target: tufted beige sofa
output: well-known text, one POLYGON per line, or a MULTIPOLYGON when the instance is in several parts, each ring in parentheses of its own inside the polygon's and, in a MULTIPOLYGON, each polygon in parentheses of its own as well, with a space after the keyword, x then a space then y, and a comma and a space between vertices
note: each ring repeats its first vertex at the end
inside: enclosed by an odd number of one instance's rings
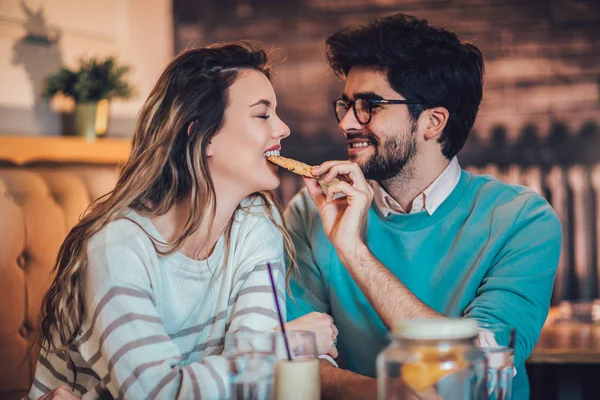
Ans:
POLYGON ((117 167, 113 165, 80 165, 50 164, 34 166, 13 166, 0 160, 0 400, 21 398, 27 393, 32 381, 38 351, 29 352, 29 347, 35 340, 39 331, 39 320, 41 301, 52 279, 50 272, 59 248, 65 236, 92 200, 112 190, 117 178, 117 167))

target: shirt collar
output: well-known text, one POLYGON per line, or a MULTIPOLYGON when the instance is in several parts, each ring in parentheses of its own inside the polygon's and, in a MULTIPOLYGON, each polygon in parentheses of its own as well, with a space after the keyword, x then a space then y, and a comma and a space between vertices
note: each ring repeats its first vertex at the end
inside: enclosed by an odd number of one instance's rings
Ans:
POLYGON ((385 189, 382 185, 375 181, 369 181, 374 190, 374 202, 382 214, 386 217, 390 214, 411 214, 426 210, 430 216, 434 213, 452 192, 460 180, 461 168, 456 157, 454 157, 444 171, 437 177, 435 181, 416 197, 409 212, 406 212, 402 207, 385 189))

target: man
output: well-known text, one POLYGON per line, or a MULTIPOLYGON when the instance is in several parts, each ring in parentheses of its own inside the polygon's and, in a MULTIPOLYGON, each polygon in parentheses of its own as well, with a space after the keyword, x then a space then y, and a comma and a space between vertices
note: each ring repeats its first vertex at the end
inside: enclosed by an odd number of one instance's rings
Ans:
POLYGON ((334 102, 336 117, 348 143, 349 161, 328 161, 311 171, 327 183, 339 178, 324 195, 316 179, 305 179, 306 188, 291 201, 284 215, 296 249, 300 273, 294 273, 291 288, 293 296, 288 303, 288 317, 292 319, 314 310, 332 315, 339 330, 338 346, 340 366, 353 372, 322 364, 322 382, 325 395, 347 398, 353 387, 368 379, 357 374, 375 377, 375 356, 387 345, 389 333, 396 321, 418 318, 474 318, 480 323, 509 325, 516 328, 514 395, 518 399, 528 398, 529 389, 524 362, 534 347, 547 314, 561 246, 561 225, 547 201, 525 187, 507 185, 491 177, 475 176, 461 169, 455 155, 463 148, 475 119, 482 96, 483 59, 477 47, 460 41, 453 32, 429 26, 427 22, 401 13, 364 26, 346 28, 326 39, 328 61, 335 72, 346 80, 342 98, 334 102))

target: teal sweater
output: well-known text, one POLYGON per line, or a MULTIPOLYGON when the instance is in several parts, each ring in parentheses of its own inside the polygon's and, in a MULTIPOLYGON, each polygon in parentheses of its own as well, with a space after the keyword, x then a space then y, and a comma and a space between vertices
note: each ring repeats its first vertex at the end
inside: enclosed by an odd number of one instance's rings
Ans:
MULTIPOLYGON (((459 184, 431 217, 426 211, 414 214, 382 216, 374 204, 370 208, 366 225, 365 240, 372 253, 384 265, 425 304, 448 317, 474 318, 482 323, 510 325, 516 327, 514 399, 529 398, 529 387, 524 363, 534 347, 548 312, 552 289, 560 253, 562 232, 560 223, 550 205, 541 197, 528 188, 509 185, 489 176, 478 176, 462 171, 459 184)), ((291 202, 284 215, 290 235, 296 247, 299 275, 293 274, 291 289, 294 298, 288 300, 288 321, 315 310, 331 314, 339 330, 338 345, 340 366, 364 375, 375 376, 375 358, 389 342, 389 333, 375 311, 340 261, 333 247, 326 237, 315 205, 304 188, 291 202)))

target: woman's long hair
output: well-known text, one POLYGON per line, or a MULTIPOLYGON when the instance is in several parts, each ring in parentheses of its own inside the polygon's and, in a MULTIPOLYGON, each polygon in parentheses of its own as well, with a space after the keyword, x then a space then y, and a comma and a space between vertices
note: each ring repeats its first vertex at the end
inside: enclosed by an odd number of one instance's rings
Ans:
MULTIPOLYGON (((255 69, 269 77, 268 57, 260 47, 250 42, 239 42, 186 51, 173 60, 162 74, 139 113, 133 139, 131 154, 122 169, 114 190, 93 203, 81 220, 68 234, 59 251, 53 270, 56 276, 43 300, 40 346, 49 352, 64 352, 71 364, 66 348, 73 344, 82 326, 85 310, 84 305, 83 278, 87 265, 87 245, 91 237, 112 221, 124 216, 129 208, 149 217, 163 215, 179 202, 189 199, 190 213, 181 235, 175 240, 159 247, 153 242, 159 254, 166 255, 177 251, 188 237, 198 229, 203 219, 208 216, 211 228, 215 215, 216 195, 205 154, 208 144, 223 125, 225 110, 228 104, 228 89, 234 82, 240 70, 255 69)), ((262 198, 268 217, 278 228, 283 235, 285 248, 292 263, 295 258, 292 242, 284 227, 274 218, 274 206, 281 215, 281 207, 267 191, 253 194, 262 198)), ((230 221, 225 233, 228 249, 232 221, 230 221)))

